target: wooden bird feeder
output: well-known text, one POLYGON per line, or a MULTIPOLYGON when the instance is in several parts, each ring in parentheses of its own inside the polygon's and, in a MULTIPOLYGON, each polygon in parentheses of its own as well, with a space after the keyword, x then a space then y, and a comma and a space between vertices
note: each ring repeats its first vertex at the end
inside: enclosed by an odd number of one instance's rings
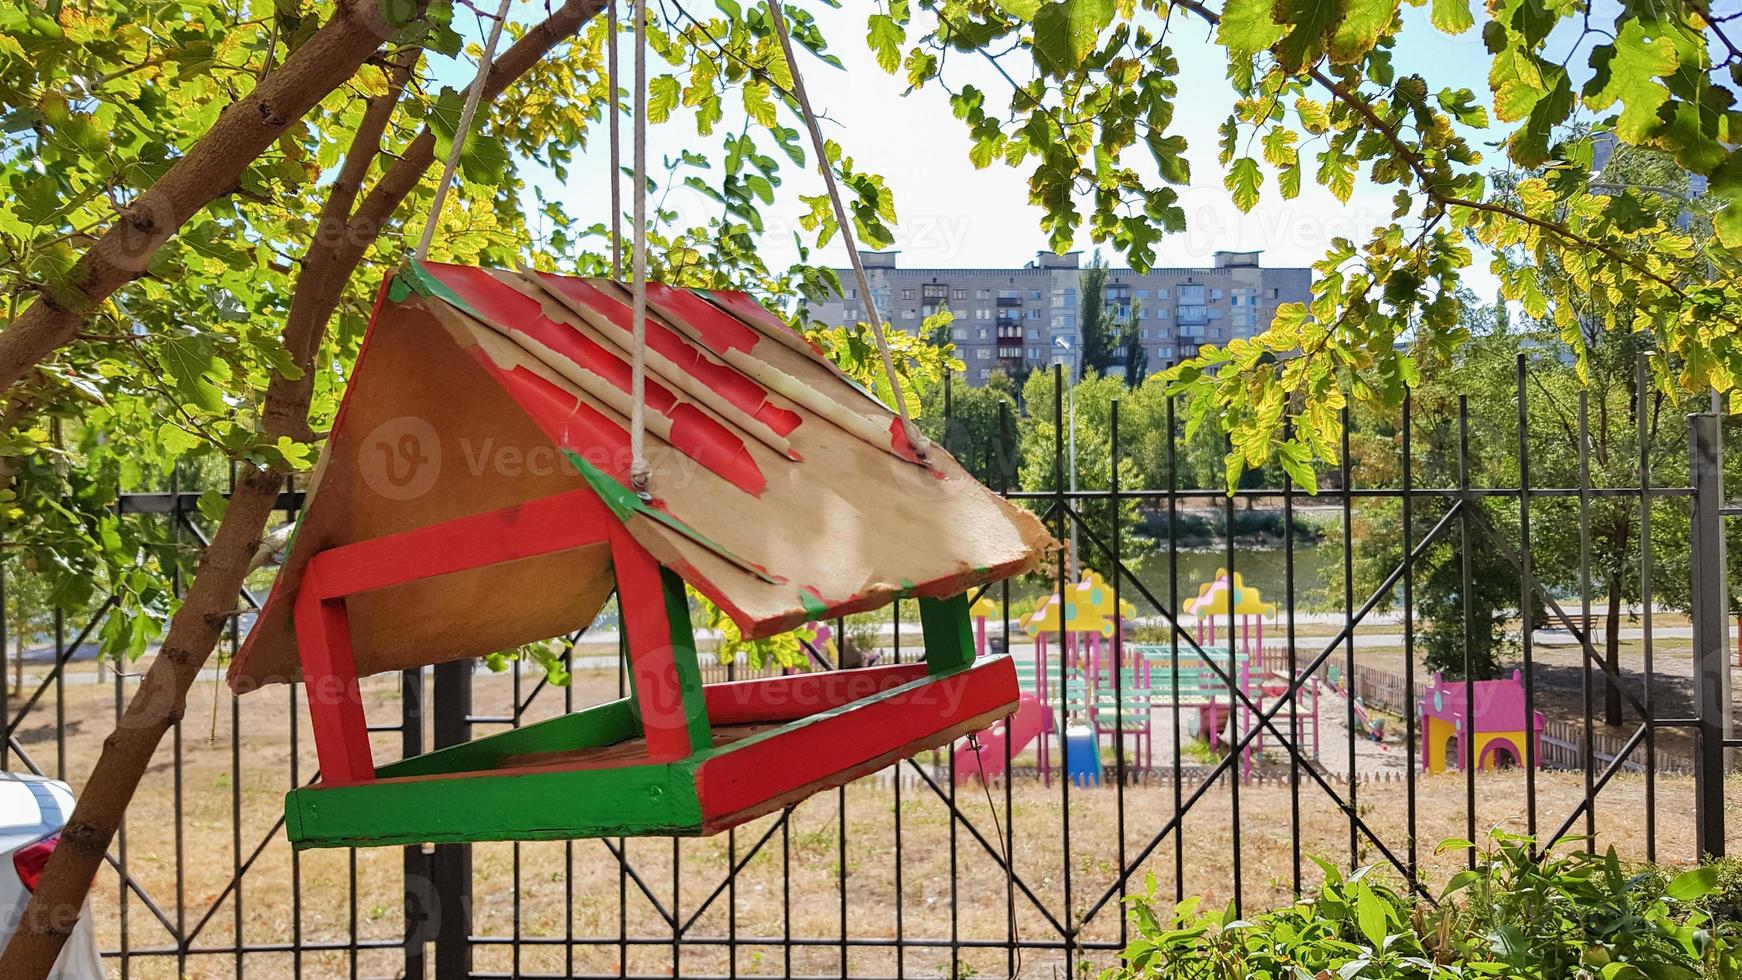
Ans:
POLYGON ((745 294, 649 286, 645 398, 652 491, 648 499, 628 491, 631 330, 627 291, 614 282, 413 262, 384 286, 284 569, 228 675, 238 693, 297 679, 305 683, 321 770, 319 783, 287 794, 287 833, 297 848, 716 832, 984 727, 1015 709, 1019 691, 1009 658, 975 660, 966 590, 1029 570, 1054 546, 1037 519, 986 490, 937 447, 920 460, 893 414, 745 294), (379 767, 372 758, 359 677, 473 658, 587 627, 614 591, 626 637, 632 696, 379 767), (752 639, 917 595, 923 618, 924 662, 702 685, 684 584, 715 602, 752 639))

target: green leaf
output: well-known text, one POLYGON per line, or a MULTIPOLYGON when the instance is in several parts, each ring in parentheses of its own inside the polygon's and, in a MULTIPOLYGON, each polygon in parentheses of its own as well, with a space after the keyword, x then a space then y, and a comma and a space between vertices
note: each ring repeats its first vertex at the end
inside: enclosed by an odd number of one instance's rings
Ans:
POLYGON ((1390 911, 1384 899, 1369 885, 1363 884, 1356 889, 1357 922, 1363 934, 1375 949, 1381 948, 1389 929, 1390 911))
POLYGON ((1719 874, 1719 867, 1715 865, 1704 865, 1697 868, 1684 872, 1672 880, 1665 890, 1665 894, 1672 899, 1685 902, 1693 900, 1709 894, 1717 889, 1719 874))
POLYGON ((1353 0, 1348 5, 1344 18, 1334 31, 1329 49, 1331 61, 1336 64, 1354 64, 1371 52, 1381 36, 1392 24, 1398 8, 1398 0, 1353 0))
POLYGON ((1225 187, 1232 192, 1232 202, 1243 212, 1250 211, 1259 200, 1259 188, 1262 181, 1262 177, 1257 161, 1250 157, 1243 157, 1234 161, 1224 180, 1225 187))
POLYGON ((891 17, 881 13, 874 13, 867 18, 868 27, 867 42, 875 54, 878 65, 887 73, 894 74, 901 66, 901 46, 906 41, 904 29, 891 17))
POLYGON ((1548 94, 1536 57, 1528 51, 1514 46, 1494 56, 1488 79, 1494 95, 1495 116, 1502 121, 1513 122, 1524 118, 1541 98, 1548 94))
POLYGON ((218 363, 209 344, 197 338, 174 338, 164 341, 159 348, 160 360, 174 381, 178 391, 190 404, 212 412, 222 411, 225 406, 222 393, 209 377, 217 370, 218 363))
POLYGON ((168 455, 172 457, 177 457, 202 445, 202 438, 171 422, 166 421, 157 429, 158 441, 168 455))
POLYGON ((1468 0, 1432 0, 1430 19, 1433 26, 1440 31, 1453 35, 1461 34, 1475 25, 1468 0))
MULTIPOLYGON (((1338 28, 1346 12, 1344 4, 1335 0, 1281 0, 1274 17, 1284 23, 1292 25, 1275 49, 1277 60, 1284 69, 1292 73, 1299 73, 1322 57, 1333 34, 1338 28)), ((1376 0, 1354 0, 1364 6, 1373 4, 1376 0)))
POLYGON ((742 97, 745 110, 752 120, 765 127, 771 127, 776 124, 776 111, 771 95, 771 90, 767 83, 759 80, 745 82, 742 91, 742 97))
POLYGON ((1096 48, 1099 32, 1111 23, 1115 10, 1115 0, 1056 0, 1043 6, 1034 15, 1034 53, 1037 64, 1046 72, 1057 77, 1064 77, 1076 71, 1096 48))
POLYGON ((1630 143, 1644 142, 1658 125, 1658 110, 1670 97, 1670 91, 1657 79, 1673 75, 1680 65, 1675 45, 1668 37, 1647 38, 1644 25, 1638 19, 1629 19, 1622 26, 1614 44, 1595 46, 1589 61, 1595 72, 1585 88, 1586 104, 1595 110, 1604 110, 1619 102, 1622 108, 1615 130, 1620 139, 1630 143))
POLYGON ((1227 0, 1215 39, 1233 56, 1250 57, 1267 50, 1284 36, 1287 30, 1273 18, 1273 4, 1268 0, 1227 0))
POLYGON ((669 74, 661 74, 651 79, 648 84, 647 120, 656 124, 666 122, 680 102, 682 88, 677 78, 669 74))

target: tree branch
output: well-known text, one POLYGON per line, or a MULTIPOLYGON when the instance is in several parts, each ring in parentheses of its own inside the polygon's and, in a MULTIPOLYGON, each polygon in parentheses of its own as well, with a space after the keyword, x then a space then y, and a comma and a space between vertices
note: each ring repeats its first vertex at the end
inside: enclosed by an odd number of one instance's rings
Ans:
MULTIPOLYGON (((288 472, 278 467, 248 467, 238 480, 211 543, 201 555, 196 574, 161 646, 116 728, 104 741, 100 756, 14 936, 0 959, 0 976, 28 980, 45 978, 76 923, 85 899, 128 806, 162 738, 184 715, 188 693, 233 614, 237 595, 263 546, 263 532, 288 472)), ((306 412, 313 384, 312 360, 347 282, 366 249, 356 221, 366 207, 386 208, 382 221, 404 200, 376 196, 391 177, 395 187, 414 187, 433 158, 433 136, 426 129, 417 142, 427 142, 427 153, 405 154, 345 224, 347 234, 333 241, 317 236, 310 244, 293 302, 297 315, 286 322, 283 340, 303 370, 295 381, 275 374, 267 393, 263 421, 270 436, 307 432, 306 412)), ((595 14, 603 0, 572 0, 516 43, 492 72, 484 94, 493 98, 595 14)), ((340 217, 357 194, 356 182, 380 152, 379 140, 410 75, 410 63, 391 76, 401 81, 367 108, 322 216, 340 217)), ((366 226, 370 243, 380 227, 379 222, 366 226)), ((288 73, 288 61, 272 77, 281 78, 288 73)))
POLYGON ((342 0, 333 16, 269 77, 224 111, 208 131, 154 185, 138 196, 63 277, 51 284, 0 335, 0 390, 7 390, 32 367, 74 338, 83 322, 117 290, 144 274, 153 256, 182 225, 216 199, 235 190, 244 169, 325 96, 351 77, 394 31, 370 0, 342 0))

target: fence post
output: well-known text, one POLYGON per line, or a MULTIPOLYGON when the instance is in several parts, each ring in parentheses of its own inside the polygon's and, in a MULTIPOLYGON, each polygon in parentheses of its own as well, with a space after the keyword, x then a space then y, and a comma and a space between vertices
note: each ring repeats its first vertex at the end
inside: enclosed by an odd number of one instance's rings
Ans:
MULTIPOLYGON (((430 883, 435 895, 438 915, 434 955, 436 980, 470 980, 472 967, 470 940, 472 928, 472 855, 468 844, 436 844, 430 860, 430 883)), ((461 661, 435 665, 433 672, 433 740, 436 750, 470 741, 472 705, 472 660, 461 661)))
POLYGON ((1729 713, 1727 643, 1727 587, 1723 553, 1723 475, 1719 460, 1719 418, 1716 414, 1704 413, 1690 416, 1690 472, 1693 484, 1691 523, 1691 612, 1694 653, 1694 697, 1698 723, 1695 742, 1695 812, 1697 852, 1704 858, 1723 857, 1725 849, 1724 788, 1726 770, 1724 738, 1726 717, 1729 713))
MULTIPOLYGON (((427 980, 428 974, 424 945, 431 938, 429 926, 439 913, 430 880, 430 857, 422 845, 408 845, 403 850, 404 933, 403 940, 405 960, 404 980, 427 980)), ((423 754, 424 720, 423 674, 421 668, 414 668, 401 673, 402 713, 402 759, 423 754)))

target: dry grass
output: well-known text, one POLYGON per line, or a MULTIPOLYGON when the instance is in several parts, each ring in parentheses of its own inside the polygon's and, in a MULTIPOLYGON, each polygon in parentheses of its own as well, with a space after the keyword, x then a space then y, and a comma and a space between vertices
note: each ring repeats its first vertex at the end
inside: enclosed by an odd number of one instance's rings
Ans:
MULTIPOLYGON (((955 821, 943 796, 925 785, 874 778, 805 802, 753 857, 750 850, 778 818, 764 818, 728 836, 681 842, 676 876, 670 840, 631 841, 628 860, 658 903, 688 921, 725 878, 730 858, 745 864, 730 893, 719 896, 686 931, 679 968, 684 975, 725 973, 731 953, 741 974, 780 975, 785 953, 765 941, 793 936, 792 970, 799 975, 1006 975, 1007 877, 967 825, 997 844, 992 814, 978 784, 961 788, 955 821), (899 934, 908 942, 899 965, 889 941, 899 934), (849 947, 842 963, 842 915, 849 947)), ((196 933, 193 949, 302 944, 306 952, 250 952, 241 965, 250 977, 340 976, 353 970, 352 955, 317 948, 357 936, 397 943, 405 917, 401 850, 292 853, 277 829, 285 789, 314 772, 307 718, 288 689, 269 690, 236 702, 204 685, 194 697, 179 745, 166 742, 133 807, 125 839, 127 868, 173 926, 196 933), (238 863, 252 861, 238 889, 228 889, 238 863)), ((1222 780, 1188 811, 1181 834, 1164 836, 1147 856, 1138 858, 1175 812, 1173 783, 1127 787, 1120 837, 1120 790, 1067 788, 1020 779, 1011 789, 1016 874, 1055 920, 1075 923, 1116 885, 1121 857, 1173 893, 1178 844, 1184 891, 1224 902, 1233 895, 1236 840, 1242 900, 1255 909, 1286 900, 1294 882, 1290 789, 1285 783, 1241 786, 1236 828, 1233 787, 1222 780)), ((517 954, 504 945, 479 947, 478 969, 506 973, 672 975, 672 930, 633 881, 620 921, 618 864, 600 841, 570 844, 480 845, 475 850, 475 933, 532 940, 517 954), (617 943, 621 933, 653 943, 617 943), (607 942, 567 944, 568 936, 607 942)), ((66 689, 66 738, 57 740, 52 689, 19 732, 26 748, 43 768, 81 784, 115 715, 114 686, 72 682, 66 689)), ((1420 779, 1417 796, 1419 853, 1425 875, 1440 881, 1460 857, 1432 854, 1432 843, 1468 832, 1461 776, 1420 779)), ((135 894, 123 899, 113 870, 99 878, 95 911, 104 948, 130 949, 174 949, 172 935, 135 894)), ((1620 776, 1601 794, 1595 817, 1599 838, 1635 858, 1645 857, 1645 787, 1638 776, 1620 776)), ((1657 781, 1657 856, 1668 863, 1692 860, 1691 783, 1666 775, 1657 781)), ((1349 819, 1310 781, 1300 789, 1302 850, 1348 863, 1349 819)), ((1400 858, 1407 854, 1407 786, 1402 781, 1361 784, 1357 811, 1400 858)), ((1475 826, 1524 829, 1524 775, 1516 772, 1479 777, 1475 826)), ((1584 794, 1580 774, 1541 773, 1538 808, 1545 832, 1572 811, 1584 794)), ((1059 929, 1017 889, 1016 932, 1024 942, 1057 943, 1059 929)), ((475 685, 478 714, 507 713, 515 693, 512 679, 494 676, 475 685)), ((375 679, 365 688, 372 719, 389 723, 399 716, 397 681, 375 679)), ((1118 942, 1120 919, 1116 899, 1097 910, 1080 934, 1085 943, 1118 942)), ((192 955, 184 966, 188 977, 230 977, 240 969, 232 953, 192 955)), ((402 969, 399 949, 361 952, 353 966, 362 976, 394 976, 402 969)), ((572 688, 576 705, 615 695, 615 678, 582 672, 572 688)), ((1057 950, 1027 949, 1022 958, 1023 976, 1058 976, 1065 962, 1057 950)), ((176 977, 176 958, 132 957, 131 976, 176 977)), ((564 691, 545 690, 527 719, 562 711, 564 691)), ((375 735, 377 758, 398 757, 397 733, 375 735)), ((1356 861, 1381 859, 1363 839, 1356 861)), ((1003 787, 995 787, 996 812, 1005 821, 1003 787)), ((1303 859, 1303 880, 1309 887, 1317 872, 1303 859)), ((1087 960, 1104 964, 1110 954, 1095 949, 1087 960)))

